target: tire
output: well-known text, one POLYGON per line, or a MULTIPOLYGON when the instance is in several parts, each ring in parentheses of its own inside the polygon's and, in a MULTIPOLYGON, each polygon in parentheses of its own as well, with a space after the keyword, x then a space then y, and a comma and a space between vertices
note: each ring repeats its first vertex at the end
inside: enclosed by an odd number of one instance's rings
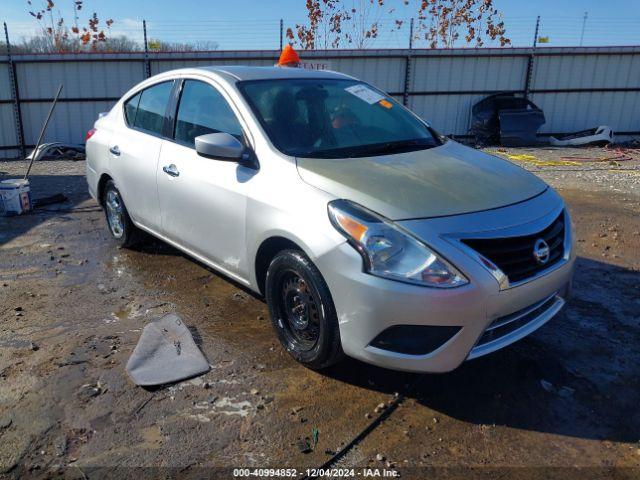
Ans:
POLYGON ((344 355, 342 351, 337 316, 328 286, 317 268, 300 250, 286 250, 277 254, 268 268, 265 285, 265 294, 273 326, 282 345, 294 359, 311 369, 323 369, 340 361, 344 355))
POLYGON ((112 237, 119 247, 126 248, 130 247, 135 244, 139 237, 137 228, 132 222, 120 193, 112 180, 108 180, 105 186, 103 196, 103 203, 107 225, 112 237))

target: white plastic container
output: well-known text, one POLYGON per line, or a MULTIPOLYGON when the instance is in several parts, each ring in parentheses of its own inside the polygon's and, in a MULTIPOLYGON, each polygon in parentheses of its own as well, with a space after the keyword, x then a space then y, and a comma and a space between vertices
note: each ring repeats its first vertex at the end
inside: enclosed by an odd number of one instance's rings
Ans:
POLYGON ((0 182, 0 215, 8 216, 15 215, 19 215, 30 211, 32 205, 30 187, 29 181, 24 179, 8 179, 0 182))

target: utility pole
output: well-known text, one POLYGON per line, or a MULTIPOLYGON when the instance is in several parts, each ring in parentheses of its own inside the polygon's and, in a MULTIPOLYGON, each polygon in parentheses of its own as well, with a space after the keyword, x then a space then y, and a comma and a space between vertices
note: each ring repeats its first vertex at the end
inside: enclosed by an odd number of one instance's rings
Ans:
POLYGON ((583 46, 584 34, 585 34, 586 24, 588 16, 588 12, 586 10, 583 17, 583 20, 581 34, 579 46, 583 46))

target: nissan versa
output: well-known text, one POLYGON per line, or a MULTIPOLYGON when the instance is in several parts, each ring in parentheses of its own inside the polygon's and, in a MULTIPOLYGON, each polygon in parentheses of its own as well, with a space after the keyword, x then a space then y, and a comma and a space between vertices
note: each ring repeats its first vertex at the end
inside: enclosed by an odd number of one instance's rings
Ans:
POLYGON ((344 354, 378 365, 406 371, 443 372, 452 370, 466 360, 488 354, 530 334, 558 313, 569 294, 575 257, 571 221, 561 197, 540 179, 507 161, 473 150, 437 134, 429 125, 380 90, 344 74, 292 68, 233 66, 176 70, 157 75, 132 88, 87 134, 87 178, 91 195, 104 207, 110 232, 121 246, 131 245, 140 229, 156 236, 266 298, 273 326, 284 348, 298 361, 314 369, 335 364, 344 354))

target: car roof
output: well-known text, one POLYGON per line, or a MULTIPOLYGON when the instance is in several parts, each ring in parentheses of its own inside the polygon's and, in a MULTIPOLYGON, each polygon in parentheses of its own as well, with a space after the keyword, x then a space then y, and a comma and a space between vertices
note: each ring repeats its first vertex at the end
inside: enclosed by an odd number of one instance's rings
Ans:
POLYGON ((336 72, 325 70, 314 70, 302 68, 291 68, 271 66, 248 66, 230 65, 228 66, 221 66, 199 67, 195 69, 219 74, 225 76, 230 80, 232 79, 236 81, 274 79, 298 78, 343 79, 350 79, 353 77, 336 72))

